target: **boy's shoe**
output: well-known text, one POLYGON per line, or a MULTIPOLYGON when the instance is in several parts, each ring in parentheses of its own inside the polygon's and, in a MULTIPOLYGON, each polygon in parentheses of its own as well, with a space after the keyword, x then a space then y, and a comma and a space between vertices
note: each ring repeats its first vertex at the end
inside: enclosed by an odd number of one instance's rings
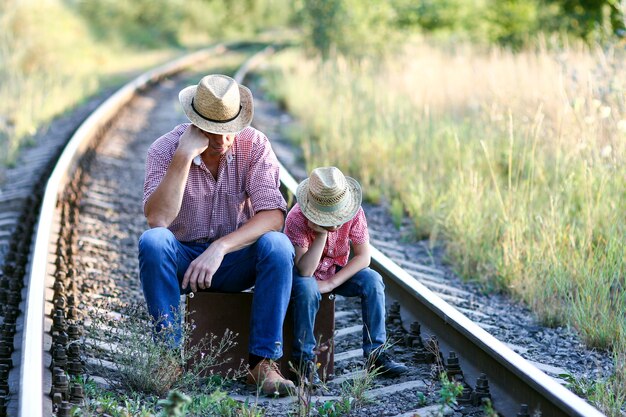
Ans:
POLYGON ((255 384, 261 387, 263 394, 270 396, 282 396, 289 395, 295 392, 295 386, 293 382, 283 377, 278 368, 277 363, 269 359, 262 359, 252 370, 248 370, 247 381, 248 384, 255 384))
POLYGON ((305 386, 309 386, 315 389, 321 387, 323 383, 319 376, 316 363, 313 361, 307 361, 302 367, 298 374, 298 380, 299 384, 305 386))
POLYGON ((404 365, 400 363, 393 361, 389 355, 385 352, 376 352, 371 354, 368 360, 368 364, 370 364, 370 370, 376 370, 378 374, 383 376, 390 377, 396 377, 401 375, 407 372, 408 368, 404 365))

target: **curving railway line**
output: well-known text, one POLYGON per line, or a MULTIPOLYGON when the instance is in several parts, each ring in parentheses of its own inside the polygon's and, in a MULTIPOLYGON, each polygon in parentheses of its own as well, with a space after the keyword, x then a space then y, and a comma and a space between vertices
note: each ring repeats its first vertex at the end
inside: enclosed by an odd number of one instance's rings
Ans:
MULTIPOLYGON (((2 321, 0 329, 0 415, 31 417, 68 415, 72 403, 81 401, 81 388, 69 384, 68 375, 88 374, 93 380, 105 383, 91 365, 99 359, 79 350, 76 342, 84 336, 83 320, 87 311, 98 299, 107 298, 134 303, 142 299, 136 264, 136 240, 146 226, 141 205, 145 151, 154 139, 185 119, 183 113, 176 110, 178 90, 199 74, 188 69, 193 66, 196 71, 225 71, 234 66, 238 67, 235 78, 241 82, 251 67, 269 51, 265 50, 238 64, 251 49, 217 46, 183 58, 138 77, 107 100, 76 130, 58 158, 54 149, 39 159, 41 178, 32 183, 33 190, 46 189, 43 194, 14 192, 26 198, 11 211, 17 225, 6 252, 0 286, 2 321), (220 67, 210 64, 219 58, 220 67)), ((465 391, 455 412, 464 415, 480 415, 481 398, 490 397, 496 410, 503 416, 525 416, 540 411, 542 416, 601 416, 602 414, 488 332, 490 325, 478 322, 481 315, 464 289, 451 286, 442 271, 412 258, 383 223, 370 222, 373 247, 372 265, 384 276, 388 296, 388 331, 395 344, 391 349, 412 368, 407 376, 396 379, 378 379, 368 394, 385 403, 384 415, 409 416, 436 410, 434 395, 415 397, 416 392, 433 392, 432 369, 446 370, 450 376, 464 382, 465 391)), ((359 350, 360 332, 358 308, 351 300, 337 297, 335 375, 327 390, 314 398, 319 401, 338 397, 340 382, 356 376, 362 363, 359 350)), ((241 383, 234 383, 231 394, 235 399, 258 401, 268 415, 286 415, 294 398, 259 398, 241 383)), ((293 194, 297 181, 288 173, 291 169, 300 179, 304 174, 286 145, 277 143, 277 154, 285 166, 281 171, 284 192, 293 194)), ((256 121, 277 125, 287 117, 264 109, 268 104, 257 100, 256 121)), ((356 415, 383 415, 383 411, 372 404, 356 415)))

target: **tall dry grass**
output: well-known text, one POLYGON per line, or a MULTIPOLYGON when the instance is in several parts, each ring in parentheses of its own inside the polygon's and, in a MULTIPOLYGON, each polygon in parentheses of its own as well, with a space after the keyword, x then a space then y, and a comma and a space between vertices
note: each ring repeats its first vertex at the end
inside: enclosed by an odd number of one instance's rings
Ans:
POLYGON ((572 45, 555 52, 543 47, 515 54, 499 49, 480 51, 467 45, 442 49, 421 42, 408 45, 402 54, 381 60, 367 60, 351 64, 340 59, 327 62, 307 59, 294 50, 278 56, 269 75, 271 92, 282 98, 303 123, 304 131, 300 133, 308 167, 334 164, 360 180, 369 199, 388 198, 396 208, 399 204, 412 219, 419 235, 447 241, 448 252, 459 273, 492 289, 506 291, 529 304, 546 324, 564 323, 575 327, 590 345, 626 353, 626 275, 625 271, 626 201, 626 74, 623 50, 594 50, 572 45))
POLYGON ((173 50, 147 51, 138 53, 118 44, 103 44, 94 39, 85 21, 59 0, 8 0, 0 3, 0 165, 13 163, 21 146, 28 142, 37 129, 52 119, 98 91, 102 87, 128 77, 128 72, 151 66, 173 55, 173 50))

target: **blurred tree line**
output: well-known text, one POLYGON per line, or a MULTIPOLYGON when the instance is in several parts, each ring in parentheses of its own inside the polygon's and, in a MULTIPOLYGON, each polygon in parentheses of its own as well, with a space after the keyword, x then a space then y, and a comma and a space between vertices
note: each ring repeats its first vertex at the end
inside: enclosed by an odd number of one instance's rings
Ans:
POLYGON ((283 26, 289 22, 295 11, 290 0, 99 0, 63 0, 65 4, 75 11, 86 20, 95 38, 143 48, 154 48, 166 46, 183 46, 193 42, 244 36, 269 27, 283 26))
POLYGON ((175 46, 183 44, 193 35, 210 39, 249 34, 264 28, 292 25, 304 30, 309 47, 325 55, 333 52, 354 56, 387 50, 400 39, 414 32, 425 33, 435 36, 462 38, 475 42, 492 43, 519 48, 532 41, 540 34, 557 33, 581 38, 589 42, 602 42, 625 36, 625 22, 626 0, 294 0, 98 0, 63 0, 87 20, 90 28, 98 38, 103 38, 141 47, 175 46))
POLYGON ((390 47, 395 37, 405 36, 413 31, 439 36, 463 37, 474 42, 494 43, 517 49, 533 41, 540 34, 558 33, 562 35, 581 38, 590 43, 612 41, 626 36, 625 26, 626 0, 300 0, 296 17, 308 34, 309 45, 325 55, 334 52, 359 56, 363 51, 384 50, 390 47))

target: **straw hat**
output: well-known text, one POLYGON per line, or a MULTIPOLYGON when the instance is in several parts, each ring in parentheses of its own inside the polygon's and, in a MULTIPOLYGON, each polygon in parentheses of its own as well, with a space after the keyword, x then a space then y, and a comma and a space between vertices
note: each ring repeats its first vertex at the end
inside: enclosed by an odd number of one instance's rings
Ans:
POLYGON ((180 91, 179 100, 188 119, 199 128, 207 132, 219 134, 236 133, 250 125, 253 117, 253 100, 251 90, 239 84, 233 79, 224 75, 207 75, 201 79, 197 86, 189 86, 180 91))
POLYGON ((326 227, 341 225, 354 217, 360 207, 362 199, 361 187, 357 181, 350 177, 345 177, 337 167, 321 167, 313 170, 310 176, 298 185, 296 195, 301 210, 305 217, 315 224, 326 227))

